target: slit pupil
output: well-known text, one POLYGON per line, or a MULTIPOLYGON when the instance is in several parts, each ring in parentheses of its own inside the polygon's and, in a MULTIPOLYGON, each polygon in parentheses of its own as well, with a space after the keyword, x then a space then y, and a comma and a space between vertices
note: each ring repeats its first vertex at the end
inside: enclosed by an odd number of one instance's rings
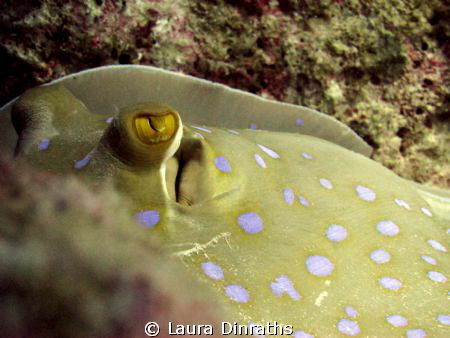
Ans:
POLYGON ((154 127, 150 118, 148 119, 147 119, 150 129, 151 129, 155 131, 157 131, 155 127, 154 127))

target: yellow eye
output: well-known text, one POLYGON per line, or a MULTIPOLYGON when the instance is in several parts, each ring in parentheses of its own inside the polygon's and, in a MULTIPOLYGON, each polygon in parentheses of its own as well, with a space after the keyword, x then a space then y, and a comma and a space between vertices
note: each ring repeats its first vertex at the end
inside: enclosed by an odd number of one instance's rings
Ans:
POLYGON ((141 115, 135 118, 134 122, 138 138, 143 142, 149 144, 161 143, 171 138, 174 134, 176 130, 176 119, 174 115, 170 113, 163 115, 141 115))

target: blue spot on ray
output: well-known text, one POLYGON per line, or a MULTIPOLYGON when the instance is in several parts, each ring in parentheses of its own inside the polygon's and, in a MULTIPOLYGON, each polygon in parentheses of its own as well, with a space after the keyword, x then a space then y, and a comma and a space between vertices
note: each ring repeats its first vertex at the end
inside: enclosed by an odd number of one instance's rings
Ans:
POLYGON ((292 189, 288 188, 287 188, 283 190, 283 192, 284 198, 287 204, 291 205, 293 204, 295 199, 295 195, 292 189))
POLYGON ((231 166, 227 159, 223 157, 218 157, 214 159, 214 163, 217 169, 221 171, 222 172, 227 173, 231 172, 231 166))
POLYGON ((230 285, 225 287, 225 291, 228 297, 232 300, 238 303, 247 303, 249 300, 249 294, 247 290, 241 286, 237 285, 230 285))
POLYGON ((249 233, 254 234, 258 233, 263 230, 264 225, 262 220, 257 213, 247 213, 241 214, 238 218, 238 223, 243 230, 249 233))
POLYGON ((38 150, 41 151, 45 150, 49 147, 50 141, 48 138, 45 138, 41 140, 38 145, 38 150))
POLYGON ((82 169, 84 167, 91 161, 92 157, 92 156, 88 154, 83 159, 78 161, 74 164, 74 168, 77 169, 82 169))
POLYGON ((300 118, 297 118, 296 121, 296 125, 300 126, 304 126, 304 120, 300 118))
POLYGON ((140 212, 135 215, 137 221, 145 227, 152 228, 158 224, 160 220, 160 216, 158 211, 150 210, 146 211, 140 212))

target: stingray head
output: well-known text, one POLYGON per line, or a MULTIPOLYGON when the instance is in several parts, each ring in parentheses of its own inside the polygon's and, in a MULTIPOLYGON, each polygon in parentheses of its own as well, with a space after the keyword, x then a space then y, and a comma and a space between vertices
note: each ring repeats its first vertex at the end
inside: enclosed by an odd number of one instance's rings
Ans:
POLYGON ((31 163, 54 172, 63 173, 71 172, 95 182, 102 178, 112 178, 118 188, 133 198, 137 209, 148 208, 150 204, 175 202, 186 205, 191 205, 211 197, 213 182, 209 166, 211 149, 188 129, 183 130, 183 124, 179 113, 174 109, 164 104, 149 102, 130 105, 120 109, 115 116, 93 113, 65 87, 58 85, 52 85, 33 89, 22 95, 12 108, 11 119, 18 135, 16 146, 16 155, 27 158, 31 163))
MULTIPOLYGON (((155 103, 142 103, 122 109, 106 131, 100 143, 105 145, 109 153, 117 158, 126 165, 127 169, 140 177, 150 175, 162 182, 162 194, 168 199, 184 205, 192 205, 210 197, 207 186, 211 186, 211 177, 207 160, 210 149, 187 129, 183 131, 182 123, 179 113, 167 105, 155 103)), ((137 185, 142 189, 142 184, 137 185)))

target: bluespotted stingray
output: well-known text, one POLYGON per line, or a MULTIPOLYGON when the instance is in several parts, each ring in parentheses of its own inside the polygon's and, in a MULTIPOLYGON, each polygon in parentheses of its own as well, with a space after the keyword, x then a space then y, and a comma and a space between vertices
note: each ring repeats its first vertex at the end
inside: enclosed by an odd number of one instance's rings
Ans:
POLYGON ((145 66, 108 66, 78 73, 28 91, 1 109, 1 141, 6 148, 40 168, 59 173, 69 173, 91 183, 109 179, 132 203, 138 223, 147 230, 144 235, 157 237, 191 272, 216 292, 230 318, 240 324, 265 324, 269 322, 293 326, 293 337, 450 337, 449 285, 450 261, 448 256, 450 219, 450 195, 447 191, 424 187, 401 178, 369 158, 371 148, 347 127, 328 116, 307 108, 271 101, 217 84, 183 75, 145 66))

